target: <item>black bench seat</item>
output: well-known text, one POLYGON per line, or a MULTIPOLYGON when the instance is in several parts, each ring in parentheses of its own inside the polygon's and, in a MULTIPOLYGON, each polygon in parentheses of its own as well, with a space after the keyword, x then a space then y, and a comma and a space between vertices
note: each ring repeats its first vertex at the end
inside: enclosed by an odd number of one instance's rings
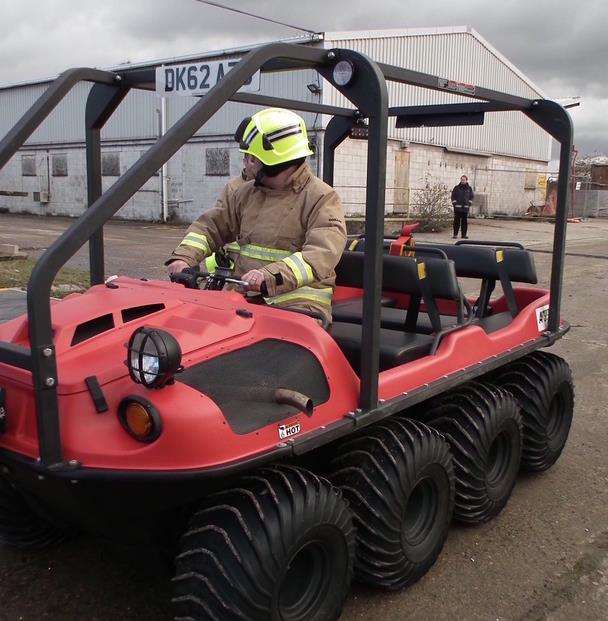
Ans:
MULTIPOLYGON (((332 313, 334 321, 347 323, 360 324, 362 320, 362 299, 339 302, 333 306, 332 313)), ((393 330, 404 330, 407 311, 403 309, 388 307, 381 308, 381 327, 393 330)), ((422 334, 432 334, 433 332, 431 321, 427 313, 421 312, 417 316, 416 328, 415 332, 422 334)), ((457 324, 457 320, 456 316, 442 315, 440 317, 442 328, 448 328, 457 324)))
MULTIPOLYGON (((380 370, 385 370, 414 360, 425 356, 430 353, 434 340, 433 336, 386 329, 382 328, 380 332, 380 370)), ((358 373, 360 365, 362 326, 354 323, 334 322, 331 327, 330 332, 354 370, 358 373)))
MULTIPOLYGON (((460 324, 462 324, 462 295, 457 280, 453 262, 445 259, 430 258, 422 263, 410 257, 382 256, 382 276, 383 288, 388 296, 392 294, 409 294, 411 308, 407 310, 385 307, 380 308, 382 313, 395 312, 396 330, 381 327, 378 346, 381 370, 392 368, 430 354, 437 337, 442 328, 435 298, 450 300, 459 308, 460 324), (420 334, 409 327, 417 324, 419 302, 424 302, 427 312, 424 316, 429 320, 431 334, 420 334)), ((330 332, 355 371, 359 372, 362 347, 362 327, 360 320, 363 300, 351 300, 336 303, 334 307, 334 321, 330 332), (356 313, 360 323, 347 322, 336 320, 340 313, 356 313)), ((364 253, 345 251, 336 269, 336 281, 339 286, 363 288, 364 253)))

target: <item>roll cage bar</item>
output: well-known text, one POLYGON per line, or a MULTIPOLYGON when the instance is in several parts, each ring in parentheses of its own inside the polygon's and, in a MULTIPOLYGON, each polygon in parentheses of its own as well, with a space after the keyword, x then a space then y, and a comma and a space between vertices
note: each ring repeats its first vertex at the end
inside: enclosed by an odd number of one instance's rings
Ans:
POLYGON ((346 49, 328 50, 287 43, 273 43, 252 50, 218 83, 142 155, 112 187, 102 194, 100 131, 131 89, 155 90, 155 69, 111 72, 85 68, 71 69, 61 74, 0 142, 0 169, 4 166, 73 87, 82 80, 94 83, 86 103, 86 140, 88 208, 43 254, 32 271, 27 290, 30 349, 0 341, 0 362, 32 371, 34 388, 41 466, 54 470, 77 468, 79 464, 63 461, 59 422, 57 387, 57 368, 51 323, 50 296, 52 283, 59 269, 89 240, 91 284, 101 284, 104 278, 103 226, 126 202, 165 163, 228 101, 287 108, 331 115, 324 141, 323 176, 326 183, 333 184, 334 151, 356 125, 367 120, 368 143, 367 147, 366 232, 359 414, 367 419, 399 410, 399 398, 384 405, 378 401, 381 278, 388 117, 395 116, 403 123, 436 124, 479 124, 479 115, 496 111, 521 111, 560 143, 560 169, 551 273, 549 321, 545 339, 547 345, 559 338, 560 310, 568 203, 568 190, 573 131, 570 116, 558 103, 541 99, 528 99, 472 85, 463 85, 435 76, 376 62, 362 53, 346 49), (236 91, 257 71, 270 72, 313 68, 354 105, 356 110, 236 91), (387 80, 463 96, 477 102, 388 108, 387 80), (347 86, 339 86, 332 80, 332 68, 340 60, 348 60, 354 66, 354 77, 347 86))

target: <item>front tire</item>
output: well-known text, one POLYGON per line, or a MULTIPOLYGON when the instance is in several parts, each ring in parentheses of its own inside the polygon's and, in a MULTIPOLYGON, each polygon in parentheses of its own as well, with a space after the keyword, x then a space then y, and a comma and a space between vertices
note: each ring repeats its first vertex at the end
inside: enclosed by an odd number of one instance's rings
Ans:
POLYGON ((228 621, 234 619, 297 621, 332 621, 339 617, 352 579, 355 537, 351 514, 340 492, 327 481, 305 470, 288 466, 277 466, 260 470, 257 474, 243 478, 238 486, 210 497, 205 506, 192 517, 188 530, 182 539, 182 551, 176 559, 175 595, 174 599, 176 619, 216 620, 228 621))
POLYGON ((357 549, 354 575, 361 581, 374 586, 390 589, 399 589, 410 585, 423 576, 435 562, 446 540, 454 503, 454 476, 449 448, 437 432, 421 423, 406 419, 392 419, 372 426, 367 434, 346 442, 338 450, 338 454, 330 464, 332 483, 340 486, 354 513, 357 530, 357 549))
POLYGON ((538 351, 526 356, 503 368, 494 376, 493 381, 513 394, 521 408, 523 427, 523 442, 522 469, 531 472, 541 472, 550 468, 560 456, 567 441, 573 417, 574 401, 574 389, 571 370, 565 360, 550 353, 538 351))
POLYGON ((0 476, 0 546, 4 545, 10 547, 25 550, 43 549, 58 544, 67 539, 67 533, 63 531, 36 513, 32 508, 25 497, 6 479, 0 476))
POLYGON ((427 424, 441 432, 449 443, 453 454, 456 479, 456 501, 454 515, 459 521, 472 524, 488 521, 502 511, 512 493, 520 466, 522 445, 521 420, 518 406, 511 394, 504 390, 483 384, 473 382, 455 390, 444 394, 430 401, 424 413, 424 419, 427 424))

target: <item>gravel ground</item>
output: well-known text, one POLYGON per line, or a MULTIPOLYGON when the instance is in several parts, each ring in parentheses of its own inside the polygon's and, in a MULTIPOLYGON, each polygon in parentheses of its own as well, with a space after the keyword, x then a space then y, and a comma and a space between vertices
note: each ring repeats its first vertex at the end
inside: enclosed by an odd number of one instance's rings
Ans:
MULTIPOLYGON (((475 528, 453 527, 439 562, 420 582, 405 592, 380 592, 354 585, 342 617, 347 620, 364 619, 527 619, 606 619, 608 608, 608 413, 605 404, 608 399, 608 221, 596 220, 569 226, 567 263, 564 278, 563 315, 574 325, 572 331, 552 349, 567 359, 573 368, 576 386, 576 412, 570 439, 562 458, 552 470, 540 476, 522 476, 505 511, 491 523, 475 528)), ((152 550, 81 537, 54 550, 27 554, 0 550, 0 619, 13 620, 161 620, 170 618, 168 573, 152 550)), ((112 223, 105 228, 107 272, 150 277, 163 275, 162 260, 181 237, 183 227, 134 223, 112 223)), ((544 223, 483 221, 470 226, 470 238, 520 241, 539 252, 535 256, 541 282, 548 282, 552 226, 544 223)), ((0 220, 0 242, 17 243, 34 258, 68 225, 68 220, 1 215, 0 220)), ((75 267, 86 267, 86 253, 82 253, 70 263, 75 267)), ((419 235, 419 239, 447 239, 446 235, 419 235)))

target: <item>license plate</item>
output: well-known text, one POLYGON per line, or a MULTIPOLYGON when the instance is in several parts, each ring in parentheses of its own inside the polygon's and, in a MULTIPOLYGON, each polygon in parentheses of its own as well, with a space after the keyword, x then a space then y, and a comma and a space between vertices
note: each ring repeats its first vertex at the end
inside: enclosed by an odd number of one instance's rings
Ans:
MULTIPOLYGON (((172 96, 176 95, 187 96, 200 96, 205 94, 219 82, 235 65, 239 63, 240 59, 226 60, 185 64, 161 67, 156 67, 156 92, 161 96, 172 96)), ((256 92, 260 90, 260 71, 258 71, 238 90, 248 92, 256 92)))

